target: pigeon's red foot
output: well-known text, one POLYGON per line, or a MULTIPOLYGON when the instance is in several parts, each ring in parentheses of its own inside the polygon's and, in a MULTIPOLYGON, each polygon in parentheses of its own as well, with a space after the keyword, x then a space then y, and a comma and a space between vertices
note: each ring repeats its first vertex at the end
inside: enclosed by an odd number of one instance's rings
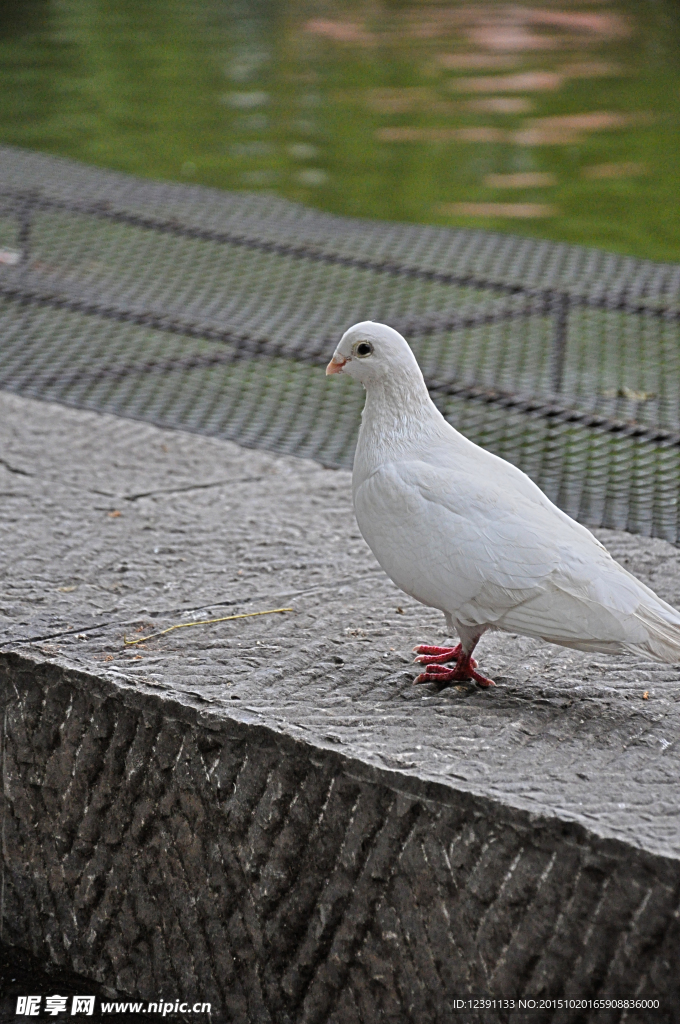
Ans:
MULTIPOLYGON (((462 652, 462 645, 459 643, 455 648, 434 646, 430 645, 418 645, 413 648, 413 653, 420 655, 415 658, 415 662, 424 665, 438 665, 445 664, 452 661, 458 661, 462 652)), ((474 659, 469 659, 472 667, 476 667, 477 663, 474 659)))
POLYGON ((415 679, 413 683, 434 683, 442 688, 460 681, 474 680, 480 687, 485 688, 495 685, 494 681, 475 671, 476 663, 469 655, 464 655, 461 650, 457 656, 457 664, 455 668, 449 669, 438 663, 429 662, 425 671, 415 679))

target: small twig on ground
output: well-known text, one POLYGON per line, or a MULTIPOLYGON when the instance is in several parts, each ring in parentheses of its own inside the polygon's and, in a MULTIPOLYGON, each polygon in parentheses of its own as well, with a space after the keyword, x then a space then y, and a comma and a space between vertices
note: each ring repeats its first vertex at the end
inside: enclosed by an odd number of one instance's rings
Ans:
POLYGON ((134 639, 129 639, 124 635, 124 645, 129 646, 136 645, 161 636, 179 628, 216 623, 249 617, 289 612, 293 612, 293 608, 278 608, 280 609, 266 610, 239 614, 206 620, 199 620, 186 623, 181 623, 175 624, 159 632, 147 636, 134 639))

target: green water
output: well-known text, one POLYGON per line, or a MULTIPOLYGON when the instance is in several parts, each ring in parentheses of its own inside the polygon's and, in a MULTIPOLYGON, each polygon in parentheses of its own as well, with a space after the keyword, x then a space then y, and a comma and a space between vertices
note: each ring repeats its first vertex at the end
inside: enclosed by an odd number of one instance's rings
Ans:
POLYGON ((0 140, 154 178, 198 182, 223 188, 267 190, 331 211, 366 217, 479 227, 586 244, 654 259, 680 260, 680 9, 675 0, 598 0, 510 4, 344 3, 205 0, 0 0, 0 140))

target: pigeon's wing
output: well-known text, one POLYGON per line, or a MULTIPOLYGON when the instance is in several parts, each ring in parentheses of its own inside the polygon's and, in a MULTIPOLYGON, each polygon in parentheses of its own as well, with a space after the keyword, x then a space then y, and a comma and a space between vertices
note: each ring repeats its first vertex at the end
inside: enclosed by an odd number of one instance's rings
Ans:
POLYGON ((616 563, 591 533, 561 512, 523 475, 510 466, 500 482, 486 476, 481 465, 472 474, 463 467, 456 471, 415 460, 384 465, 361 485, 355 498, 358 519, 365 537, 388 574, 403 589, 425 603, 450 612, 458 621, 467 625, 485 624, 587 650, 614 651, 648 642, 648 628, 639 616, 639 607, 647 606, 655 618, 680 622, 679 614, 616 563))
POLYGON ((361 532, 386 572, 403 589, 422 602, 452 612, 477 601, 493 604, 495 616, 533 595, 559 563, 555 545, 542 543, 523 512, 524 499, 500 494, 483 481, 436 467, 419 460, 384 464, 359 485, 355 493, 355 508, 361 532))

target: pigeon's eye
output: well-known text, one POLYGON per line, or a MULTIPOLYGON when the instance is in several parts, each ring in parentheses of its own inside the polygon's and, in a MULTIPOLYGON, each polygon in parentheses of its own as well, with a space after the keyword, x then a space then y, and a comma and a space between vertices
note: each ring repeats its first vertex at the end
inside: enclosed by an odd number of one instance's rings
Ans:
POLYGON ((360 342, 356 347, 356 355, 361 358, 369 356, 373 351, 373 347, 370 343, 366 342, 360 342))

